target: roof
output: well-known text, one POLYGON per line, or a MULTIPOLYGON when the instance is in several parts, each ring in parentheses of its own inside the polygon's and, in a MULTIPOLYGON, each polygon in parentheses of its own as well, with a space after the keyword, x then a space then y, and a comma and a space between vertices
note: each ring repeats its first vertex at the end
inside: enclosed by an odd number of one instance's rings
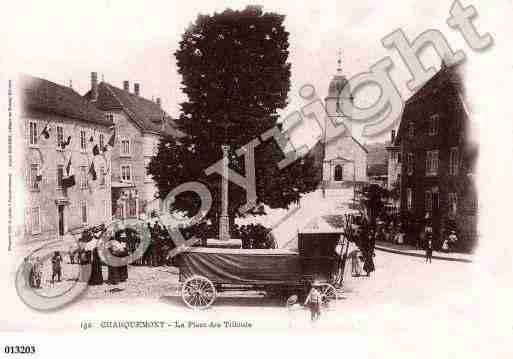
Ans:
POLYGON ((368 152, 367 148, 363 145, 357 140, 356 139, 355 137, 351 137, 356 144, 357 144, 366 152, 364 153, 368 153, 368 152))
POLYGON ((449 66, 442 64, 442 66, 438 72, 432 77, 415 93, 406 101, 403 112, 401 122, 397 131, 394 143, 391 145, 397 146, 400 142, 401 137, 406 130, 406 121, 402 121, 406 113, 409 106, 418 101, 430 96, 435 92, 442 88, 446 84, 451 84, 457 88, 460 93, 463 91, 463 85, 457 69, 457 65, 449 66))
POLYGON ((369 165, 367 169, 367 175, 370 176, 378 176, 387 175, 388 171, 388 167, 386 163, 374 163, 376 164, 369 165))
POLYGON ((23 74, 19 76, 19 85, 23 111, 34 111, 61 116, 105 126, 113 126, 112 122, 106 118, 105 114, 92 105, 79 94, 69 87, 57 84, 44 79, 23 74))
MULTIPOLYGON (((98 85, 98 98, 94 103, 98 109, 105 111, 114 110, 123 110, 136 124, 143 132, 148 132, 158 134, 169 135, 177 137, 183 137, 183 133, 177 129, 174 121, 157 103, 114 86, 106 82, 100 82, 98 85), (162 126, 163 119, 165 122, 165 127, 162 126)), ((91 100, 91 91, 84 95, 85 99, 91 100)))

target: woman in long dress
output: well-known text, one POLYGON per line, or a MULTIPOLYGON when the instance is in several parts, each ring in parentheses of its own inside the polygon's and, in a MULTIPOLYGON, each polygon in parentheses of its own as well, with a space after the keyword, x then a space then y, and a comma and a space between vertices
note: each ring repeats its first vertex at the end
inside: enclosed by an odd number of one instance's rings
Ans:
MULTIPOLYGON (((112 285, 114 285, 118 284, 121 280, 120 279, 120 272, 119 267, 113 266, 109 264, 108 265, 108 283, 112 285)), ((108 249, 110 253, 114 255, 116 250, 114 248, 117 242, 116 240, 112 239, 111 239, 108 244, 108 249)))
MULTIPOLYGON (((126 231, 123 231, 120 236, 121 250, 117 252, 119 253, 113 253, 118 257, 125 257, 129 255, 128 251, 129 239, 128 239, 126 231)), ((128 277, 128 265, 124 265, 119 267, 119 280, 122 282, 126 281, 128 277)))
POLYGON ((90 278, 88 282, 89 285, 102 285, 103 283, 103 276, 102 271, 101 260, 99 256, 97 248, 95 247, 91 252, 91 274, 90 278))

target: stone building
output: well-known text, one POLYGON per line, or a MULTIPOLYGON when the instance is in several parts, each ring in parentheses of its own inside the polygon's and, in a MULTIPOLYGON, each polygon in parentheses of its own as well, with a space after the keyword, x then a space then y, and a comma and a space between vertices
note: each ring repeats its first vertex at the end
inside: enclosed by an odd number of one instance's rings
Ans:
POLYGON ((111 199, 110 192, 111 182, 109 172, 111 166, 109 153, 101 155, 93 155, 93 147, 107 141, 111 133, 112 122, 74 90, 39 78, 23 75, 17 82, 17 88, 20 98, 19 128, 20 134, 16 149, 23 149, 19 157, 21 161, 19 168, 20 176, 23 180, 23 194, 24 210, 24 225, 22 237, 29 241, 38 240, 56 239, 70 232, 89 226, 104 223, 111 219, 111 199), (73 175, 76 183, 68 187, 66 179, 73 175))
POLYGON ((401 165, 401 213, 418 227, 428 224, 432 224, 435 239, 440 243, 449 230, 456 230, 460 241, 460 249, 471 249, 476 242, 477 198, 473 177, 477 148, 469 139, 469 116, 464 100, 463 82, 456 68, 443 65, 441 70, 407 101, 394 145, 400 147, 401 165))
POLYGON ((112 154, 112 211, 114 216, 118 218, 137 217, 142 213, 160 208, 160 201, 156 198, 157 189, 153 180, 147 171, 147 167, 151 159, 156 153, 160 139, 163 135, 179 136, 180 134, 170 116, 162 109, 160 99, 153 101, 143 98, 140 93, 141 89, 139 83, 134 83, 133 92, 130 92, 128 81, 124 81, 122 89, 103 81, 98 83, 96 74, 94 71, 91 75, 91 89, 84 97, 93 105, 104 113, 115 124, 115 142, 112 154))
MULTIPOLYGON (((367 167, 367 149, 352 136, 351 129, 351 123, 348 119, 347 112, 342 107, 342 98, 345 96, 351 96, 348 85, 348 81, 342 72, 341 65, 341 61, 339 58, 337 72, 329 83, 328 95, 325 99, 325 103, 327 115, 326 121, 333 121, 333 123, 343 125, 346 129, 341 135, 326 143, 323 165, 323 182, 324 188, 336 188, 352 182, 362 183, 367 181, 366 169, 367 167)), ((329 133, 326 138, 330 138, 329 133)))
POLYGON ((395 144, 395 139, 396 131, 392 129, 391 133, 390 144, 385 147, 387 152, 387 184, 386 186, 389 191, 395 188, 400 186, 401 166, 401 158, 400 147, 395 144))

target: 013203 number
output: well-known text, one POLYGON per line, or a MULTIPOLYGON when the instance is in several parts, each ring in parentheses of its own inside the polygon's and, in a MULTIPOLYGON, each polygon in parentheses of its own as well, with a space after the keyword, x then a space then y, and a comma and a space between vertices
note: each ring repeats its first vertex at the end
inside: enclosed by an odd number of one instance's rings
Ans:
POLYGON ((16 345, 14 346, 10 345, 6 345, 4 348, 4 353, 7 354, 33 354, 37 351, 34 345, 16 345))

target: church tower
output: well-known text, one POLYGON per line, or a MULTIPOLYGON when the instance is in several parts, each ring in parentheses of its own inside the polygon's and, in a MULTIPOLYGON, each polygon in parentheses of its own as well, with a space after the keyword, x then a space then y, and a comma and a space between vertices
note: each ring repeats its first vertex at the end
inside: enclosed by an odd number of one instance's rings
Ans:
POLYGON ((336 123, 343 123, 346 127, 345 136, 352 136, 351 130, 350 111, 344 104, 344 100, 353 101, 348 80, 342 73, 342 66, 341 53, 339 50, 339 57, 337 61, 338 64, 336 73, 330 82, 328 90, 328 95, 325 100, 326 111, 328 115, 328 119, 332 120, 336 123))
POLYGON ((329 141, 324 141, 323 169, 322 179, 323 178, 322 188, 326 190, 333 190, 338 193, 347 195, 348 187, 354 198, 356 185, 367 181, 366 171, 367 163, 367 149, 356 140, 352 135, 352 125, 350 108, 353 102, 349 82, 342 72, 341 57, 341 53, 339 52, 337 71, 330 82, 325 103, 327 116, 326 121, 332 121, 333 124, 338 124, 346 127, 342 133, 338 128, 335 134, 325 134, 325 139, 329 138, 329 141))

